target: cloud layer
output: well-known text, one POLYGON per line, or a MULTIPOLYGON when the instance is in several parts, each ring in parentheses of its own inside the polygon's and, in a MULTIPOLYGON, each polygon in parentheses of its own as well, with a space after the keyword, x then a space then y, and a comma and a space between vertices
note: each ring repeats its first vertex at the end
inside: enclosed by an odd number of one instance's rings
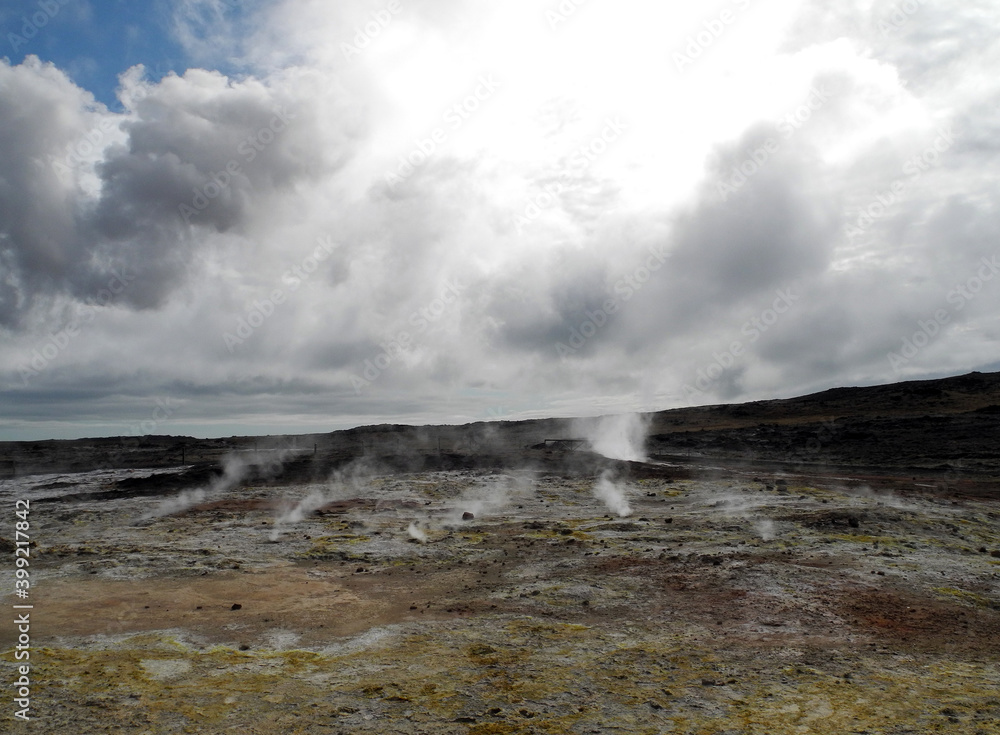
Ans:
POLYGON ((150 83, 138 68, 122 72, 120 113, 109 111, 59 69, 31 57, 18 66, 0 60, 0 383, 6 438, 142 433, 216 434, 332 428, 379 421, 450 422, 507 416, 591 414, 796 394, 833 385, 885 381, 987 367, 995 360, 1000 329, 997 156, 998 99, 996 30, 1000 12, 988 2, 902 11, 886 3, 737 2, 675 12, 638 0, 615 5, 515 2, 494 8, 469 0, 336 4, 287 0, 260 6, 234 26, 211 2, 179 3, 176 30, 200 67, 150 83), (247 72, 236 79, 211 70, 214 53, 240 59, 247 72))

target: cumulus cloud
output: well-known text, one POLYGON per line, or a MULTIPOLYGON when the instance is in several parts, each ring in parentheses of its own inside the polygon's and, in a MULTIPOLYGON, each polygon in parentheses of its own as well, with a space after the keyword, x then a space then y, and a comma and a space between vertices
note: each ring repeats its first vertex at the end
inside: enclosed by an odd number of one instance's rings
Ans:
POLYGON ((254 79, 236 83, 216 72, 193 69, 181 77, 172 74, 153 86, 132 73, 123 78, 122 98, 130 105, 124 114, 111 113, 52 66, 31 57, 20 67, 0 61, 0 111, 5 139, 0 145, 6 175, 0 203, 4 270, 1 321, 15 328, 35 306, 46 306, 56 297, 67 296, 82 302, 109 302, 108 283, 117 303, 137 309, 156 309, 187 280, 211 246, 211 233, 228 233, 251 238, 254 222, 283 196, 343 165, 350 156, 346 143, 355 135, 353 114, 345 114, 333 124, 308 99, 317 82, 307 71, 285 75, 266 84, 254 79), (323 145, 317 136, 322 125, 323 145))
POLYGON ((107 109, 59 69, 30 57, 19 65, 0 61, 0 386, 10 433, 78 431, 52 423, 56 415, 103 434, 145 419, 158 396, 179 402, 164 431, 214 433, 254 426, 326 428, 379 421, 470 421, 494 416, 482 396, 501 395, 520 412, 571 415, 649 411, 683 403, 785 396, 839 383, 874 382, 981 367, 996 354, 1000 281, 982 264, 997 255, 997 83, 988 74, 999 52, 983 29, 1000 25, 1000 14, 987 2, 951 8, 925 6, 899 19, 887 3, 824 4, 776 0, 749 8, 712 41, 696 41, 712 14, 629 0, 622 7, 583 6, 557 25, 528 0, 490 8, 463 0, 386 5, 288 0, 234 8, 226 2, 192 0, 175 6, 173 33, 189 52, 192 68, 151 83, 139 69, 123 70, 120 113, 107 109), (895 363, 887 357, 941 308, 949 317, 917 355, 895 363), (692 41, 702 50, 679 69, 673 54, 690 52, 692 41))

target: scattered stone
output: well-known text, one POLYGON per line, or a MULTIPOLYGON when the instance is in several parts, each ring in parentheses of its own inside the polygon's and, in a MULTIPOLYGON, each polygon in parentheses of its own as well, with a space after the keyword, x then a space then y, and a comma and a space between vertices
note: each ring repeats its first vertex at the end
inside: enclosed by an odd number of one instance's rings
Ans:
POLYGON ((241 610, 242 609, 242 605, 237 603, 231 606, 230 610, 233 611, 241 610))
POLYGON ((462 520, 467 521, 473 520, 475 519, 475 515, 473 513, 469 512, 464 512, 462 516, 462 520))

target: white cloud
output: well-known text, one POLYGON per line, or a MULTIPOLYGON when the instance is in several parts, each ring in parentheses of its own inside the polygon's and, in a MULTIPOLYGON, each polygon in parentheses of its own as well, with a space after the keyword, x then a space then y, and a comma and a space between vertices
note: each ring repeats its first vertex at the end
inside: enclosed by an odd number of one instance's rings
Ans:
MULTIPOLYGON (((978 71, 997 54, 976 24, 998 24, 990 7, 924 8, 886 37, 877 24, 889 8, 878 2, 830 11, 804 2, 724 3, 675 11, 659 3, 586 4, 553 29, 536 2, 489 4, 463 0, 335 4, 287 0, 234 16, 219 2, 178 4, 178 35, 207 66, 220 54, 239 59, 248 72, 239 80, 199 68, 152 84, 133 71, 123 77, 124 114, 110 113, 56 69, 30 59, 18 67, 0 62, 0 321, 0 382, 13 433, 55 431, 52 415, 78 422, 83 434, 145 416, 152 396, 172 395, 183 403, 163 431, 223 432, 241 425, 332 426, 387 419, 426 421, 485 419, 498 392, 521 410, 575 414, 663 408, 677 403, 702 370, 727 362, 699 397, 705 402, 790 394, 826 385, 896 379, 886 354, 996 252, 996 81, 978 71), (801 294, 794 307, 754 340, 745 324, 766 314, 780 288, 801 294), (858 234, 847 229, 897 184, 903 187, 858 234), (912 167, 945 130, 954 138, 944 151, 912 167), (68 171, 51 166, 68 148, 83 153, 68 171), (590 332, 570 356, 558 354, 576 330, 590 332), (680 69, 673 54, 686 53, 693 38, 702 51, 680 69), (642 271, 653 251, 670 254, 655 272, 642 271), (367 39, 357 54, 344 54, 361 31, 367 39), (127 281, 121 293, 109 294, 116 272, 127 281), (314 249, 323 241, 336 244, 319 260, 314 249), (933 38, 932 64, 921 49, 933 38)), ((915 374, 976 368, 995 356, 1000 283, 990 282, 906 368, 915 374)))

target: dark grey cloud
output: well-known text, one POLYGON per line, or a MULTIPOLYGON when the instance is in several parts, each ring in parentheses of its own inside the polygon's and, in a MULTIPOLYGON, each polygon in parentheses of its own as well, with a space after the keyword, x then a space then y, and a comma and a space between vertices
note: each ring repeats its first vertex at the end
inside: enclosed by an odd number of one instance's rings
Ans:
POLYGON ((0 323, 15 329, 32 309, 61 294, 85 302, 106 304, 108 284, 125 282, 126 288, 115 287, 115 302, 141 309, 158 308, 187 278, 206 246, 205 230, 251 236, 251 223, 272 204, 274 197, 338 169, 349 160, 347 142, 359 133, 356 115, 346 113, 338 133, 310 102, 308 75, 288 87, 272 88, 253 80, 235 83, 214 72, 191 70, 183 77, 169 76, 157 85, 144 88, 128 115, 114 116, 71 83, 59 70, 31 58, 18 67, 0 61, 0 152, 4 173, 0 194, 0 262, 5 265, 0 294, 0 323))
POLYGON ((17 327, 38 294, 66 287, 84 263, 74 246, 82 213, 77 210, 74 193, 58 176, 48 159, 72 143, 81 130, 97 122, 99 110, 92 97, 76 87, 54 67, 30 58, 25 64, 14 68, 0 59, 0 232, 0 264, 4 265, 0 282, 0 326, 17 327))
MULTIPOLYGON (((177 5, 191 27, 187 43, 208 63, 215 53, 234 55, 247 74, 238 80, 200 69, 147 85, 132 73, 123 82, 124 114, 111 114, 58 70, 34 61, 0 65, 0 398, 8 425, 52 427, 59 416, 109 428, 146 417, 157 399, 173 398, 181 406, 165 427, 257 426, 266 420, 306 425, 486 419, 502 403, 519 413, 572 414, 787 395, 845 383, 868 383, 971 369, 993 362, 1000 333, 1000 278, 983 269, 998 255, 997 113, 997 9, 982 1, 955 8, 924 3, 886 31, 895 3, 798 4, 792 16, 744 16, 682 72, 669 61, 617 67, 615 54, 587 55, 602 8, 582 10, 551 34, 536 3, 495 6, 461 0, 409 3, 357 58, 345 58, 339 47, 377 6, 286 0, 230 23, 206 1, 177 5), (474 78, 500 66, 501 90, 397 187, 385 181, 474 78), (734 50, 764 28, 789 30, 767 64, 734 50), (619 111, 627 129, 584 166, 578 153, 619 111), (942 309, 946 317, 917 353, 898 365, 888 358, 942 309), (503 44, 480 19, 504 21, 503 44), (586 65, 591 77, 570 83, 576 65, 586 65), (711 371, 693 398, 683 390, 711 371), (791 129, 786 121, 814 103, 791 129)), ((626 55, 637 43, 608 38, 626 55)))

